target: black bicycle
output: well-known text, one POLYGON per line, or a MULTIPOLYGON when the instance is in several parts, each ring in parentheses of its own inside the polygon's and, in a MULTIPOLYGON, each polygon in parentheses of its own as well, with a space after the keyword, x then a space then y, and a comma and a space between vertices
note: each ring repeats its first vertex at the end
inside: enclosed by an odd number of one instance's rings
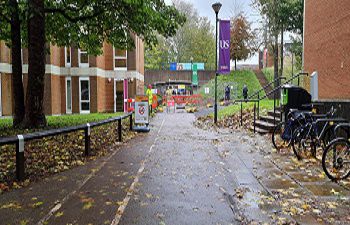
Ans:
POLYGON ((290 109, 290 110, 287 116, 287 120, 283 122, 278 123, 274 128, 274 130, 272 134, 272 142, 275 148, 278 150, 290 147, 292 141, 294 130, 300 126, 306 123, 305 118, 301 115, 310 111, 302 111, 294 109, 290 109))
POLYGON ((292 136, 292 145, 293 151, 299 161, 304 157, 309 154, 316 158, 316 151, 318 147, 324 149, 331 141, 337 137, 334 129, 336 124, 347 121, 342 118, 336 118, 334 117, 336 110, 332 107, 330 111, 327 114, 314 116, 310 114, 301 114, 308 117, 306 119, 307 123, 297 128, 294 132, 292 136))
POLYGON ((322 158, 322 166, 325 173, 332 181, 338 181, 342 179, 345 179, 350 176, 350 140, 349 142, 350 134, 349 136, 350 130, 350 123, 340 124, 335 127, 334 132, 337 133, 341 132, 343 136, 335 139, 328 144, 323 153, 322 158), (346 134, 343 132, 346 131, 346 134))

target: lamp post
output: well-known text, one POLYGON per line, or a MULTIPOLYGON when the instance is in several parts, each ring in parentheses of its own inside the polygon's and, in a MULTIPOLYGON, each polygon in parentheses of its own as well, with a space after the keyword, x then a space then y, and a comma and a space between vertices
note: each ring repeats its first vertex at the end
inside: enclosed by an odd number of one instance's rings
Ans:
POLYGON ((218 67, 218 62, 217 57, 218 59, 217 53, 218 55, 218 48, 217 50, 218 44, 218 14, 222 5, 220 2, 219 2, 212 4, 212 7, 216 15, 216 45, 215 52, 216 50, 215 59, 215 73, 216 71, 215 78, 215 95, 214 112, 214 123, 217 124, 218 110, 217 109, 217 85, 218 67))

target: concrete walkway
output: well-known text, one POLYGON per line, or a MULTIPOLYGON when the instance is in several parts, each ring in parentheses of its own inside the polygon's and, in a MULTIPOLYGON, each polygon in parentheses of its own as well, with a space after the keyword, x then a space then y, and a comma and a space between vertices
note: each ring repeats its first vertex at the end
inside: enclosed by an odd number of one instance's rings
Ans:
POLYGON ((344 204, 349 194, 346 184, 340 185, 329 182, 317 168, 317 162, 295 162, 289 153, 283 155, 273 152, 268 138, 247 133, 227 130, 207 131, 194 127, 195 115, 179 112, 158 114, 151 124, 151 132, 147 134, 140 134, 130 142, 121 146, 111 146, 110 155, 51 177, 24 188, 5 193, 0 196, 0 224, 159 224, 264 224, 293 223, 298 222, 302 224, 332 224, 332 217, 334 224, 346 221, 349 205, 344 204))

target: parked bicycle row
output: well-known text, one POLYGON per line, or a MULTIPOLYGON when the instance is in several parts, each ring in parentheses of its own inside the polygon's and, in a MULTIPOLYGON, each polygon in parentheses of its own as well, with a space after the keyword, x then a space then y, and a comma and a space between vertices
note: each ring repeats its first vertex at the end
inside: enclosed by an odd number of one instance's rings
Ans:
POLYGON ((332 181, 337 181, 343 179, 345 179, 350 176, 350 124, 347 120, 340 118, 336 115, 337 110, 332 107, 326 114, 317 114, 312 111, 306 110, 302 110, 290 109, 285 119, 275 126, 272 136, 272 142, 275 148, 278 150, 285 148, 292 148, 293 151, 298 160, 308 157, 313 157, 322 156, 322 166, 325 173, 332 181))

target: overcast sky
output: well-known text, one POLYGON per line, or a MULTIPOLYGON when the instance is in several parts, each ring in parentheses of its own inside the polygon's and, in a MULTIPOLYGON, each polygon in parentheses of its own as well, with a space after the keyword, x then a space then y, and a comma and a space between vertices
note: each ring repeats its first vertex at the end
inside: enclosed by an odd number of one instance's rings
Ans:
MULTIPOLYGON (((219 13, 219 19, 230 19, 234 15, 240 11, 243 11, 244 15, 246 15, 253 28, 257 28, 260 24, 261 18, 258 12, 251 5, 251 0, 220 0, 222 7, 219 13)), ((215 14, 212 8, 212 4, 218 1, 214 0, 182 0, 187 2, 192 3, 197 10, 200 16, 208 17, 210 21, 212 21, 213 27, 215 24, 215 14)), ((259 57, 255 56, 243 63, 254 64, 258 64, 258 58, 259 57)), ((165 0, 166 4, 171 4, 172 0, 165 0)))

